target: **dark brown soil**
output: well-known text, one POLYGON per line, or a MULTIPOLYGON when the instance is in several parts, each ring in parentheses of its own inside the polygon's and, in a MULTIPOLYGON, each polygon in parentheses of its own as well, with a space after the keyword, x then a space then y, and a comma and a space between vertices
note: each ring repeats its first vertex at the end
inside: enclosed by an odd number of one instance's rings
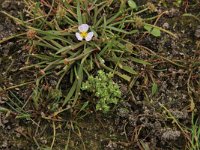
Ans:
MULTIPOLYGON (((200 107, 200 10, 200 2, 184 0, 182 5, 178 6, 170 0, 158 1, 152 0, 160 12, 167 11, 159 20, 156 25, 160 26, 176 34, 178 38, 174 38, 164 32, 160 38, 156 38, 148 35, 132 38, 132 42, 144 46, 148 48, 147 52, 141 51, 140 57, 148 61, 153 64, 152 66, 132 65, 140 74, 134 77, 130 85, 122 82, 120 84, 123 95, 125 101, 118 106, 117 109, 107 115, 94 112, 92 108, 86 113, 80 114, 80 117, 73 116, 73 112, 66 118, 66 122, 50 121, 41 117, 44 110, 38 110, 41 112, 33 112, 33 117, 28 119, 16 119, 16 114, 0 112, 0 149, 5 150, 23 150, 48 149, 51 145, 54 138, 53 133, 54 125, 56 128, 56 135, 53 149, 64 149, 68 144, 68 149, 115 150, 123 149, 132 150, 145 149, 155 150, 159 149, 168 150, 180 149, 181 150, 188 149, 191 136, 188 129, 191 128, 192 112, 194 112, 194 119, 199 121, 200 107), (152 80, 158 85, 158 91, 152 96, 152 80), (187 16, 183 14, 191 14, 197 17, 187 16)), ((12 39, 0 45, 0 90, 9 87, 34 80, 33 72, 20 72, 19 69, 25 63, 24 52, 22 49, 22 41, 16 39, 12 39)), ((6 91, 0 93, 0 105, 7 107, 10 99, 16 101, 15 95, 26 104, 29 99, 34 82, 25 86, 6 91)), ((4 15, 0 14, 0 40, 20 31, 20 28, 4 15)), ((0 9, 16 16, 23 8, 23 3, 19 1, 5 0, 0 0, 0 9)), ((32 113, 33 107, 28 105, 27 111, 32 113)), ((148 1, 137 1, 142 5, 148 1)))

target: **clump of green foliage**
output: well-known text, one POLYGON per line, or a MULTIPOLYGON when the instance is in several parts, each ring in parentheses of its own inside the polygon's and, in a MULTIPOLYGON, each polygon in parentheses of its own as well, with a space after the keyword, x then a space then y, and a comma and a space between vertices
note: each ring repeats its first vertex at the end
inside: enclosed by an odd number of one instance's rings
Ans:
POLYGON ((98 99, 98 101, 96 105, 96 110, 100 110, 104 112, 105 113, 109 111, 110 109, 110 104, 116 104, 120 101, 121 97, 121 92, 119 88, 118 84, 117 84, 112 80, 113 74, 109 73, 107 75, 104 71, 100 70, 99 69, 98 74, 96 77, 90 76, 89 77, 87 81, 82 84, 82 90, 85 90, 89 92, 94 93, 94 97, 95 95, 98 99))
POLYGON ((39 104, 39 95, 38 95, 41 84, 50 76, 56 78, 57 82, 54 88, 58 90, 61 90, 62 81, 67 81, 63 93, 65 93, 62 105, 63 106, 70 102, 74 107, 80 95, 81 84, 82 84, 84 78, 91 75, 95 68, 103 69, 110 72, 128 82, 131 82, 132 76, 139 74, 130 64, 138 63, 144 65, 152 65, 149 63, 137 57, 143 48, 138 45, 131 42, 130 37, 137 36, 144 33, 148 33, 159 38, 161 31, 162 31, 174 36, 171 32, 165 30, 155 25, 154 21, 160 17, 160 15, 155 16, 151 13, 157 11, 154 5, 149 3, 139 8, 133 0, 126 1, 88 0, 77 0, 71 1, 53 0, 52 3, 48 1, 24 0, 26 8, 25 11, 26 15, 21 17, 20 19, 3 12, 3 13, 12 18, 13 18, 16 23, 24 27, 26 31, 18 35, 23 39, 26 44, 26 48, 27 54, 25 66, 19 69, 22 70, 33 69, 38 72, 35 91, 36 98, 34 102, 36 109, 39 104), (82 41, 78 41, 75 34, 81 24, 87 24, 90 26, 89 30, 95 34, 92 40, 88 42, 84 40, 82 41), (143 14, 149 14, 149 18, 142 18, 143 14))

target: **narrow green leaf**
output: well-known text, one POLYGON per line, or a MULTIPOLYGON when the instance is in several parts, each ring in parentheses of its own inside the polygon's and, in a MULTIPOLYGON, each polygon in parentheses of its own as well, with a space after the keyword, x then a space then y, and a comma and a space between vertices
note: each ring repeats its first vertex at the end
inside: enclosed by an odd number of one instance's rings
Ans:
POLYGON ((45 31, 38 29, 34 29, 38 32, 37 33, 48 36, 54 36, 52 37, 59 36, 64 36, 72 34, 71 33, 64 30, 59 31, 53 30, 45 31))
POLYGON ((68 24, 72 26, 77 25, 77 22, 74 21, 67 16, 64 16, 65 20, 68 24))
POLYGON ((93 16, 94 20, 95 21, 93 21, 95 25, 97 21, 97 16, 99 15, 103 15, 99 13, 107 6, 107 2, 106 1, 101 3, 99 4, 102 5, 98 10, 97 4, 96 6, 95 4, 94 13, 94 18, 93 16), (104 3, 105 3, 105 4, 104 5, 104 3))
POLYGON ((64 47, 63 46, 54 40, 50 40, 51 43, 55 46, 60 49, 64 47))
POLYGON ((78 24, 81 25, 82 23, 82 17, 81 13, 80 4, 79 0, 77 0, 77 14, 78 24))
POLYGON ((80 42, 76 44, 64 47, 59 50, 56 54, 58 54, 63 52, 67 53, 68 51, 77 49, 78 48, 84 44, 85 42, 86 41, 81 41, 83 42, 80 42))
POLYGON ((34 44, 37 45, 41 46, 46 48, 47 47, 57 51, 60 49, 56 47, 47 42, 48 41, 42 40, 44 41, 34 41, 34 44))
POLYGON ((129 32, 122 29, 121 29, 114 27, 110 26, 106 26, 106 28, 111 30, 123 33, 128 34, 133 34, 138 32, 138 30, 133 30, 129 32))
POLYGON ((71 98, 73 95, 75 91, 77 86, 78 80, 75 80, 68 94, 67 95, 67 96, 64 101, 63 106, 67 104, 67 103, 71 98))
POLYGON ((152 90, 152 95, 155 95, 157 93, 158 87, 156 83, 154 82, 153 81, 152 90))
POLYGON ((76 80, 78 80, 77 87, 76 88, 75 95, 74 99, 73 106, 75 106, 77 100, 80 94, 80 91, 83 78, 83 64, 81 64, 78 71, 78 75, 76 80))
MULTIPOLYGON (((74 77, 74 72, 72 71, 70 71, 70 83, 73 83, 74 77)), ((67 66, 69 65, 65 65, 67 66)), ((66 67, 68 68, 70 67, 66 67)))
POLYGON ((129 82, 130 82, 131 78, 130 76, 126 75, 114 70, 109 67, 105 66, 107 65, 101 64, 99 65, 101 66, 105 69, 112 72, 116 75, 117 75, 123 79, 129 82))
POLYGON ((114 73, 123 79, 129 82, 130 82, 131 78, 130 76, 124 74, 118 73, 120 72, 116 72, 114 73))
POLYGON ((19 119, 30 119, 31 118, 30 114, 21 114, 19 115, 18 115, 14 118, 19 119))
POLYGON ((151 65, 151 63, 144 61, 144 60, 133 57, 130 57, 131 60, 137 63, 139 63, 145 65, 151 65))
POLYGON ((119 67, 125 71, 134 75, 138 74, 137 73, 136 71, 131 68, 132 67, 122 65, 118 65, 119 67))
POLYGON ((34 16, 35 18, 37 13, 38 13, 40 6, 40 2, 36 2, 35 7, 33 11, 34 16))
POLYGON ((90 101, 88 101, 84 103, 79 112, 83 110, 88 106, 89 102, 90 101))
POLYGON ((121 15, 122 11, 118 11, 114 16, 107 20, 107 24, 108 24, 112 23, 115 19, 121 15))

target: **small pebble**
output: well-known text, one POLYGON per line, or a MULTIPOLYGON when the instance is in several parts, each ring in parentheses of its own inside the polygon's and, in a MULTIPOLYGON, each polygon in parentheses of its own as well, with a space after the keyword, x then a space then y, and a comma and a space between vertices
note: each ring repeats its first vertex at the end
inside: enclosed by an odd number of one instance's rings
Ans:
POLYGON ((200 38, 200 28, 196 29, 195 33, 195 37, 200 38))
POLYGON ((162 27, 165 29, 169 29, 169 23, 165 22, 162 27))
POLYGON ((0 31, 3 31, 4 29, 3 25, 0 25, 0 31))

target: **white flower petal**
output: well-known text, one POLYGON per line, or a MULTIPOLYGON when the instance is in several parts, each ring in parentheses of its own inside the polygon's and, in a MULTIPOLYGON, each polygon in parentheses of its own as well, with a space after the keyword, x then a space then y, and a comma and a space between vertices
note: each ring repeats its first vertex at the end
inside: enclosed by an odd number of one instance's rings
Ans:
POLYGON ((76 32, 76 34, 75 34, 77 39, 80 41, 84 40, 83 39, 83 37, 79 34, 81 33, 76 32))
POLYGON ((90 41, 94 35, 94 33, 93 32, 89 32, 86 37, 85 39, 86 41, 90 41))
POLYGON ((86 24, 83 24, 78 27, 78 28, 80 32, 87 32, 89 28, 90 27, 86 24))

